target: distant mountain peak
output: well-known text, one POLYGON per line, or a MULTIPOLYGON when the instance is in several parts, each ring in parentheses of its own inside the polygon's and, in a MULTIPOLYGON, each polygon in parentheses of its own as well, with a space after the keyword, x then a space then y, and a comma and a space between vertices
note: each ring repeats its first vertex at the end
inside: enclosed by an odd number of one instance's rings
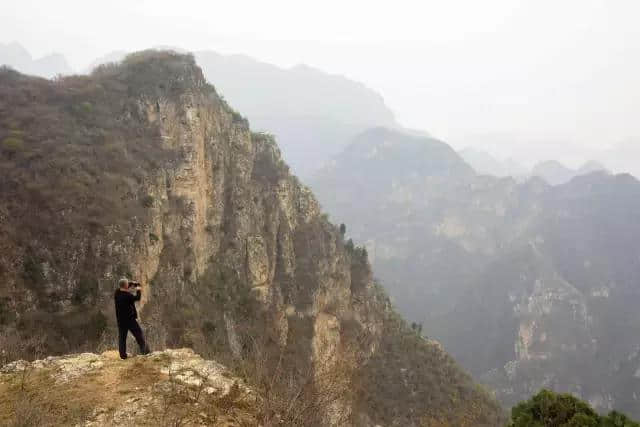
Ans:
POLYGON ((603 172, 608 173, 608 170, 599 162, 592 160, 587 162, 577 169, 572 169, 564 165, 560 162, 556 160, 546 160, 535 165, 531 172, 532 176, 537 176, 543 179, 552 185, 558 185, 563 184, 580 175, 583 175, 595 172, 603 172))
POLYGON ((74 73, 63 54, 53 53, 34 59, 28 51, 20 44, 16 42, 12 42, 8 44, 0 44, 0 65, 6 65, 23 73, 47 78, 51 78, 60 75, 66 75, 74 73))
POLYGON ((526 168, 513 159, 509 159, 502 161, 496 158, 486 151, 472 147, 467 147, 457 152, 478 174, 485 175, 491 175, 499 177, 511 176, 516 177, 526 176, 527 172, 526 168))
POLYGON ((393 169, 397 174, 409 173, 427 176, 445 174, 452 174, 462 176, 474 175, 473 171, 458 155, 449 145, 435 138, 408 133, 402 130, 379 126, 366 130, 355 137, 350 145, 336 158, 343 162, 343 167, 349 168, 351 162, 367 160, 371 163, 382 163, 378 167, 378 173, 384 175, 390 172, 387 168, 393 169))
POLYGON ((601 162, 593 160, 590 160, 586 162, 576 171, 580 174, 584 174, 593 172, 598 171, 608 171, 606 167, 601 162))

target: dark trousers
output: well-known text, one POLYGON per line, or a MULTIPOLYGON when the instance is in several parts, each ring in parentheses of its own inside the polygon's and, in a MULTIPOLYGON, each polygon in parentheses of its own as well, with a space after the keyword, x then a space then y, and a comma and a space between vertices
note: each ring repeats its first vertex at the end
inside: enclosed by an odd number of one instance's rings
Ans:
POLYGON ((140 348, 141 354, 147 354, 150 352, 145 342, 144 338, 143 333, 137 321, 134 319, 124 323, 118 324, 119 334, 119 354, 122 359, 127 359, 126 345, 127 335, 130 330, 140 348))

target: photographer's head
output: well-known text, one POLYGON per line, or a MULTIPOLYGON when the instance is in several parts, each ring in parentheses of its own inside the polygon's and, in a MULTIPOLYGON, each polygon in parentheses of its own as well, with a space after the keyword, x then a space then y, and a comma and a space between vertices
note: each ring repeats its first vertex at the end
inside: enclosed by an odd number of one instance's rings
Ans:
POLYGON ((128 289, 129 285, 129 281, 127 278, 123 277, 119 280, 119 287, 124 290, 128 289))

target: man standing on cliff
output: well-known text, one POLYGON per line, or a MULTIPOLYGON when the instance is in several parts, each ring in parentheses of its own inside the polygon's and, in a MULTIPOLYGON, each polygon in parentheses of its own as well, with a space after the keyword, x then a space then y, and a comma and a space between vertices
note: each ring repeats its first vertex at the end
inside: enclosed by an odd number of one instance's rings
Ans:
POLYGON ((135 306, 135 302, 141 300, 141 288, 140 283, 135 282, 131 282, 126 278, 121 278, 119 282, 119 287, 115 292, 114 297, 117 321, 119 333, 119 352, 121 359, 127 359, 126 344, 127 335, 130 330, 140 347, 141 354, 148 354, 150 351, 145 342, 142 331, 137 321, 137 311, 135 306), (131 293, 132 289, 136 291, 135 295, 131 293))

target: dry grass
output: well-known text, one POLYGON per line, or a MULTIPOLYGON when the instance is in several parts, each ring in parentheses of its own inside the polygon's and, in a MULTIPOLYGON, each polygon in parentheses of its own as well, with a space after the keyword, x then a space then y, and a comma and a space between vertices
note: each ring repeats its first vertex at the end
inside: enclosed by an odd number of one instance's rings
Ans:
POLYGON ((73 381, 57 384, 53 377, 54 373, 48 370, 38 370, 30 371, 31 368, 26 368, 19 374, 15 374, 0 383, 0 395, 9 396, 8 403, 9 407, 0 406, 0 422, 18 422, 25 417, 21 414, 28 408, 32 413, 41 412, 42 417, 32 417, 40 419, 38 423, 25 425, 66 425, 80 421, 99 405, 108 411, 116 409, 119 401, 141 389, 147 387, 161 379, 160 371, 134 360, 123 362, 116 359, 109 360, 102 369, 90 372, 73 381))
POLYGON ((205 392, 208 376, 201 376, 200 385, 189 385, 176 379, 180 372, 163 373, 171 363, 170 358, 132 358, 121 362, 116 351, 105 353, 106 357, 102 358, 103 366, 69 381, 56 381, 57 372, 50 369, 33 369, 28 367, 16 373, 0 376, 0 395, 9 397, 0 401, 0 425, 25 426, 74 425, 95 417, 97 412, 103 414, 102 423, 106 425, 116 425, 122 422, 122 414, 119 419, 117 413, 133 401, 145 402, 135 414, 136 419, 126 421, 138 425, 173 427, 196 425, 228 425, 243 426, 256 425, 254 400, 249 399, 247 389, 236 385, 225 395, 205 392))

